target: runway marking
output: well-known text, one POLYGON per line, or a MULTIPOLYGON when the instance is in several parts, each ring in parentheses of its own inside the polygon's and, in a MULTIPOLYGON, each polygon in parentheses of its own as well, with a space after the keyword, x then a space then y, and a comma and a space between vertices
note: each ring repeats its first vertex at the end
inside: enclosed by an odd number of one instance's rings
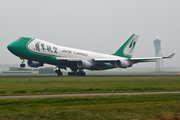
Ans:
POLYGON ((38 76, 32 76, 34 75, 30 76, 32 75, 25 76, 21 75, 23 76, 10 76, 12 75, 8 76, 0 76, 0 78, 41 78, 45 77, 48 78, 46 77, 53 78, 57 78, 72 77, 180 77, 180 75, 176 74, 177 75, 94 75, 80 76, 55 76, 57 75, 51 76, 46 76, 42 75, 38 76))
POLYGON ((180 91, 176 91, 172 92, 144 92, 128 93, 97 93, 81 94, 64 94, 48 95, 33 95, 17 96, 0 96, 0 99, 13 99, 28 98, 44 98, 59 97, 71 97, 86 96, 100 96, 115 95, 135 95, 150 94, 169 94, 180 93, 180 91))

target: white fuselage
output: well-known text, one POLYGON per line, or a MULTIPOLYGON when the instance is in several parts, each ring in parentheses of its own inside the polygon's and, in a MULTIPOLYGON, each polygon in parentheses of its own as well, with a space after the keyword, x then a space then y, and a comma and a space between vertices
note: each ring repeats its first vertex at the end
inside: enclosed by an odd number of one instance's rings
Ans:
POLYGON ((27 47, 30 52, 40 55, 47 56, 53 56, 67 58, 73 58, 90 59, 118 59, 116 60, 123 59, 127 59, 122 57, 111 55, 105 54, 89 51, 83 50, 72 48, 61 46, 56 45, 39 39, 34 39, 33 41, 29 43, 27 47))

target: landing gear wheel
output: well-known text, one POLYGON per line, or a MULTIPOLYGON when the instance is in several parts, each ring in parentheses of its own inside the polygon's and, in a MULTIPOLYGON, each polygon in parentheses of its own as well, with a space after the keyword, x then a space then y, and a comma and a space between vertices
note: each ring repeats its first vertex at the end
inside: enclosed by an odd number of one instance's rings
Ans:
POLYGON ((79 76, 86 76, 86 73, 82 71, 79 71, 79 73, 78 71, 76 75, 79 76))
POLYGON ((68 76, 86 76, 86 74, 83 70, 79 70, 77 73, 77 70, 72 70, 72 72, 68 72, 68 76))
POLYGON ((68 76, 71 76, 71 72, 68 72, 68 76))
POLYGON ((68 76, 75 76, 76 75, 75 72, 68 72, 68 76))
POLYGON ((57 74, 58 76, 62 76, 62 72, 58 72, 57 74))
POLYGON ((86 76, 86 73, 84 71, 83 76, 86 76))
POLYGON ((21 68, 23 68, 27 65, 24 64, 25 60, 21 58, 20 58, 22 62, 20 65, 21 68))
POLYGON ((58 76, 62 76, 63 74, 58 66, 58 69, 55 70, 55 74, 56 72, 58 76))
POLYGON ((26 65, 23 63, 21 63, 20 66, 22 68, 24 68, 26 65))

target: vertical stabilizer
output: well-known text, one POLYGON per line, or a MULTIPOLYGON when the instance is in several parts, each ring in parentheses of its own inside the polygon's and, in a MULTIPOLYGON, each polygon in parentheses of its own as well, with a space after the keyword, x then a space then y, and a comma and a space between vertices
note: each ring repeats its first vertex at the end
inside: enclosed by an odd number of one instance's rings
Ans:
POLYGON ((139 35, 137 35, 134 34, 120 47, 113 55, 127 58, 131 58, 133 54, 134 49, 138 39, 139 35))

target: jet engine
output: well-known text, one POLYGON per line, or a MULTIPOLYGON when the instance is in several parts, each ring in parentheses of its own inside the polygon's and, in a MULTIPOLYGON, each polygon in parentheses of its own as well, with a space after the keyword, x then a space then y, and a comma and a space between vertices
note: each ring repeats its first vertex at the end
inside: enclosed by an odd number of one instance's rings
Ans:
POLYGON ((77 62, 77 67, 81 69, 89 69, 92 65, 89 61, 83 60, 81 60, 77 62))
POLYGON ((115 62, 115 66, 119 68, 126 68, 132 66, 125 60, 118 60, 115 62))
POLYGON ((44 64, 36 61, 28 60, 28 65, 31 67, 39 67, 44 65, 44 64))

